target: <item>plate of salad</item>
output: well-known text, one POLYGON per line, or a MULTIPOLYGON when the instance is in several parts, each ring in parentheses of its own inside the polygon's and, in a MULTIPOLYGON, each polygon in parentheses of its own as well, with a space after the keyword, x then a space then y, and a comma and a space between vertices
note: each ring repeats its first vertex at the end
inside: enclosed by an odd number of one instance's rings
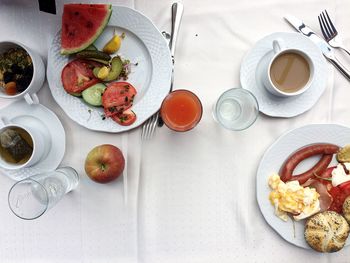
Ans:
POLYGON ((65 4, 62 18, 62 27, 55 36, 49 49, 48 58, 47 76, 52 96, 69 117, 79 124, 91 130, 115 133, 126 131, 138 127, 159 109, 163 100, 170 90, 172 67, 171 55, 166 41, 163 36, 151 21, 141 13, 131 8, 106 4, 65 4))

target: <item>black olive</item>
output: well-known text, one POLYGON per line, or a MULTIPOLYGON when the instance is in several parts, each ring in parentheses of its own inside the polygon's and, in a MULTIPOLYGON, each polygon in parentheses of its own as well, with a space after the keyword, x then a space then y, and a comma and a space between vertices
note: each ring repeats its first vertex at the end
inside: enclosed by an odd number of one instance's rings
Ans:
POLYGON ((16 75, 11 72, 7 71, 6 72, 5 71, 3 75, 3 79, 5 83, 5 84, 14 80, 15 76, 16 75))
POLYGON ((29 85, 31 81, 31 79, 24 77, 19 78, 16 82, 17 86, 17 91, 19 92, 23 92, 29 85))
POLYGON ((31 65, 24 68, 24 74, 25 76, 29 76, 32 77, 33 73, 33 66, 31 65))
POLYGON ((11 69, 12 73, 17 74, 23 74, 23 72, 24 72, 22 68, 16 64, 12 64, 11 67, 11 69))

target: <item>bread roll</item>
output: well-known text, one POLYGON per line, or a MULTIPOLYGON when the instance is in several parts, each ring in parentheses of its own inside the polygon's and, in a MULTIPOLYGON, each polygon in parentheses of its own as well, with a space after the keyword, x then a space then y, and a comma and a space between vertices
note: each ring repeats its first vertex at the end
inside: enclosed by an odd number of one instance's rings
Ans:
POLYGON ((343 216, 333 211, 324 211, 326 212, 319 213, 313 216, 308 219, 305 225, 305 233, 304 233, 306 241, 312 248, 320 252, 335 252, 343 248, 345 244, 347 238, 349 234, 350 229, 349 225, 343 216))
POLYGON ((350 196, 346 198, 343 204, 343 215, 349 224, 350 224, 350 196))
POLYGON ((342 163, 346 162, 350 162, 350 145, 347 145, 345 146, 339 150, 339 151, 336 155, 336 160, 337 158, 338 162, 342 163))

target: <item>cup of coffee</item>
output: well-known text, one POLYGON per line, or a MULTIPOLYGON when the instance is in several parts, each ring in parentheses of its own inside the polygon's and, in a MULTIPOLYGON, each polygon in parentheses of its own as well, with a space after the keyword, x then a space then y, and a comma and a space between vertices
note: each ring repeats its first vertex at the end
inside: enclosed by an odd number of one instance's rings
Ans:
POLYGON ((42 158, 45 151, 46 144, 43 137, 40 132, 34 128, 22 125, 11 123, 5 120, 2 128, 0 123, 0 167, 10 170, 14 170, 32 166, 38 162, 42 158))
POLYGON ((273 55, 268 62, 263 77, 263 82, 265 87, 271 94, 282 97, 289 97, 299 95, 309 89, 312 83, 314 76, 314 65, 310 57, 302 50, 295 48, 288 48, 282 39, 277 39, 273 41, 273 55))

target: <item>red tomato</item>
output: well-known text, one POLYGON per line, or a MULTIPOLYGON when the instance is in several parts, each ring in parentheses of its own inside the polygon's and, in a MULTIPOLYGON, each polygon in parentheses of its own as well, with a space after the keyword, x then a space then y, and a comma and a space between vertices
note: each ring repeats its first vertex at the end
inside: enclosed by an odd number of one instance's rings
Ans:
POLYGON ((67 93, 74 94, 78 94, 89 87, 101 81, 93 75, 93 68, 101 65, 97 62, 91 61, 78 59, 70 62, 63 69, 61 74, 61 78, 63 86, 67 93))
POLYGON ((136 89, 128 82, 113 82, 108 85, 102 97, 102 104, 105 109, 106 116, 110 116, 124 111, 132 106, 134 98, 137 93, 136 89))
POLYGON ((342 211, 342 207, 345 200, 349 195, 350 197, 350 181, 346 182, 345 182, 337 186, 332 188, 329 192, 333 198, 333 201, 331 205, 329 210, 335 211, 339 213, 343 212, 342 211))
POLYGON ((119 124, 123 126, 128 126, 135 122, 136 120, 136 114, 131 110, 127 110, 123 112, 113 115, 112 118, 115 121, 119 124))

